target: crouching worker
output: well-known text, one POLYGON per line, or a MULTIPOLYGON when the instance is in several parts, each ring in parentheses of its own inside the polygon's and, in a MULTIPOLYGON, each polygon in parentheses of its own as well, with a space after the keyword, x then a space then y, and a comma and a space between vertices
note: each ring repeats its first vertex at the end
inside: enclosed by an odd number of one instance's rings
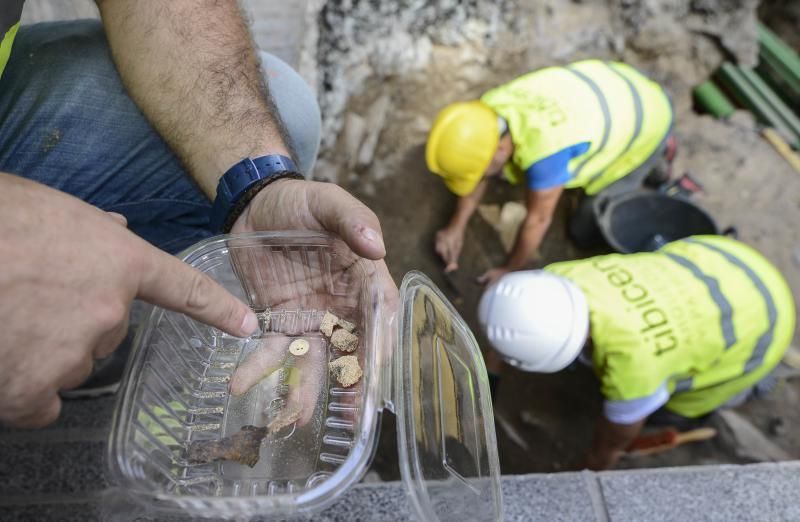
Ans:
MULTIPOLYGON (((457 207, 448 225, 436 234, 436 250, 446 264, 445 272, 457 269, 466 226, 486 190, 488 178, 502 176, 513 184, 525 182, 527 215, 518 233, 515 244, 504 265, 490 269, 478 279, 489 284, 508 272, 525 268, 533 252, 537 250, 547 231, 562 191, 566 188, 581 188, 589 198, 607 190, 626 191, 639 186, 666 154, 672 121, 672 110, 668 97, 660 86, 626 64, 588 60, 561 67, 549 67, 527 74, 487 92, 478 100, 451 104, 439 113, 430 131, 426 147, 426 163, 432 172, 442 177, 448 189, 458 197, 457 207)), ((575 216, 587 214, 591 206, 588 198, 575 216)))
POLYGON ((483 294, 478 314, 489 341, 506 362, 525 371, 552 373, 563 369, 577 359, 590 363, 600 382, 604 400, 603 417, 597 421, 592 447, 584 464, 595 470, 610 468, 638 434, 649 416, 665 416, 685 420, 702 418, 720 407, 738 404, 779 363, 792 338, 795 325, 795 307, 791 291, 777 269, 759 253, 739 241, 719 236, 695 236, 668 244, 654 253, 616 254, 553 264, 543 270, 515 272, 504 276, 483 294))

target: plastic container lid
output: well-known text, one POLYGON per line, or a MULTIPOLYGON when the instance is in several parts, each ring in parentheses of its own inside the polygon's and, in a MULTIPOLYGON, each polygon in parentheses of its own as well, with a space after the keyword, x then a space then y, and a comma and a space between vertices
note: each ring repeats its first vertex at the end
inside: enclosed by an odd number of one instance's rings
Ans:
POLYGON ((398 349, 394 355, 394 381, 401 473, 415 511, 420 520, 458 521, 469 520, 503 520, 503 512, 499 464, 490 393, 483 358, 474 336, 453 307, 429 279, 419 272, 410 272, 405 276, 400 291, 402 305, 398 349))

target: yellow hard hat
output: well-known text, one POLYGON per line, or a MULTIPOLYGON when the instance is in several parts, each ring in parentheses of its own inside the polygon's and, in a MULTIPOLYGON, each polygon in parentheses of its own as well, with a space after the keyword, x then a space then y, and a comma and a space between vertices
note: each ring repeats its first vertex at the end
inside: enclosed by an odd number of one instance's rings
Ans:
POLYGON ((443 109, 437 116, 429 135, 426 147, 426 160, 428 168, 434 173, 442 177, 449 190, 459 196, 468 195, 474 190, 491 162, 499 143, 499 129, 498 116, 492 109, 482 102, 476 101, 454 103, 443 109))

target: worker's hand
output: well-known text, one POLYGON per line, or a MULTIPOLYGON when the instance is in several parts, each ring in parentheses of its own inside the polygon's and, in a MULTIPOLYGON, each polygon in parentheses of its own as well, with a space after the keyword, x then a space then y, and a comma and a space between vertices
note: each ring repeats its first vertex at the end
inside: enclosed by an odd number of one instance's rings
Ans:
POLYGON ((497 267, 489 270, 477 278, 477 282, 484 285, 489 286, 491 285, 506 274, 512 271, 505 267, 497 267))
POLYGON ((451 272, 458 269, 458 260, 463 246, 464 230, 453 227, 447 227, 437 231, 436 238, 435 249, 437 254, 442 258, 446 265, 444 271, 451 272))
POLYGON ((58 392, 80 385, 90 375, 94 359, 108 356, 125 337, 128 326, 128 310, 135 297, 184 313, 234 335, 249 336, 257 327, 257 320, 252 311, 205 275, 152 246, 126 229, 124 217, 107 213, 63 193, 11 175, 0 174, 0 322, 3 326, 0 348, 0 422, 23 427, 37 427, 50 423, 58 417, 61 405, 58 392))
POLYGON ((295 230, 326 231, 340 237, 354 254, 376 262, 369 267, 370 276, 383 295, 390 315, 396 312, 398 300, 397 288, 383 260, 386 251, 378 218, 370 209, 339 186, 329 183, 285 179, 274 182, 259 192, 233 226, 231 233, 278 230, 295 230))

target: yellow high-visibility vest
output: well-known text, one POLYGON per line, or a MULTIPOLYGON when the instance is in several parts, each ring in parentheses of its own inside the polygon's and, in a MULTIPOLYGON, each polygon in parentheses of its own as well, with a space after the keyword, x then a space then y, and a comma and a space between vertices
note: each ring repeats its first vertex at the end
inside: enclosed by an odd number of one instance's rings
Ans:
POLYGON ((696 417, 713 411, 739 392, 755 384, 777 365, 791 341, 795 325, 795 305, 790 289, 777 269, 759 253, 743 243, 722 236, 695 236, 666 245, 656 252, 624 255, 616 254, 550 265, 545 269, 571 279, 585 292, 590 309, 594 369, 601 381, 602 392, 609 401, 629 400, 651 395, 665 382, 671 395, 667 408, 686 417, 696 417))
POLYGON ((511 161, 505 166, 504 175, 513 183, 519 182, 531 165, 568 147, 585 142, 591 143, 588 151, 572 159, 567 166, 574 177, 566 184, 567 188, 582 188, 591 196, 641 166, 657 149, 672 127, 672 109, 668 97, 660 86, 626 64, 596 60, 586 60, 562 67, 550 67, 527 74, 485 93, 480 99, 507 121, 515 149, 511 161))
POLYGON ((0 6, 0 35, 3 35, 0 39, 0 79, 9 58, 13 42, 19 28, 22 9, 24 0, 3 0, 0 6))

